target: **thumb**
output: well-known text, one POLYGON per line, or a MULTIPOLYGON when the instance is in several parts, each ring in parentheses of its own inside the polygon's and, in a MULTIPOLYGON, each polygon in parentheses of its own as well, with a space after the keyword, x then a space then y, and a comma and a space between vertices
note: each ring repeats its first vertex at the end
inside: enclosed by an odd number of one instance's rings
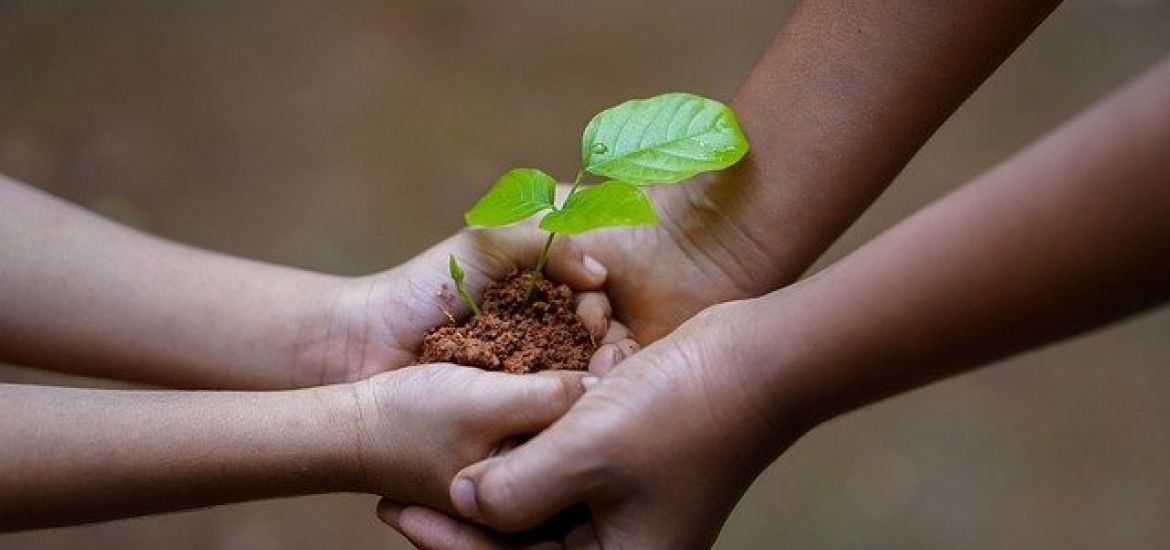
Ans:
POLYGON ((578 371, 553 370, 527 375, 518 375, 502 373, 490 373, 493 383, 479 386, 472 395, 466 397, 474 404, 479 416, 491 422, 483 428, 493 432, 493 436, 503 438, 526 435, 540 432, 561 418, 588 389, 598 382, 598 376, 578 371))
POLYGON ((481 522, 501 531, 513 532, 533 528, 565 509, 583 500, 590 485, 591 472, 578 461, 572 459, 579 444, 563 424, 556 424, 547 431, 508 454, 494 457, 468 467, 457 474, 450 488, 450 497, 454 506, 462 515, 481 522))

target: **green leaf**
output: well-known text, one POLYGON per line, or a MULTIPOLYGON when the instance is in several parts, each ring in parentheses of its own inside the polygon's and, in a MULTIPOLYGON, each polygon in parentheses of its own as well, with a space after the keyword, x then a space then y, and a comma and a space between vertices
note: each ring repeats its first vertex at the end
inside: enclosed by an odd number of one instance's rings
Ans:
POLYGON ((738 162, 749 151, 749 145, 731 109, 718 101, 687 93, 669 93, 646 99, 628 101, 600 113, 592 119, 584 131, 582 143, 582 161, 587 172, 640 185, 677 182, 703 172, 724 169, 738 162))
POLYGON ((656 224, 658 220, 649 199, 641 189, 629 183, 617 181, 608 181, 601 184, 584 188, 569 197, 560 210, 551 213, 544 217, 540 224, 540 228, 555 233, 574 234, 605 227, 656 224))
POLYGON ((512 169, 502 175, 493 186, 465 215, 465 221, 469 226, 490 227, 505 225, 523 220, 536 213, 553 207, 556 182, 552 177, 539 170, 528 168, 512 169))
POLYGON ((456 258, 453 254, 449 254, 449 269, 452 280, 458 285, 462 285, 465 278, 465 274, 458 262, 456 258))

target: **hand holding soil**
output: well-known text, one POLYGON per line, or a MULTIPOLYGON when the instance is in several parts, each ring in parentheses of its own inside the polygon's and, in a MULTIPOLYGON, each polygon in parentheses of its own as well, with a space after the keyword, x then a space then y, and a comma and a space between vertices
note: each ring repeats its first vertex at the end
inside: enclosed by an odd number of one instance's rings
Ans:
MULTIPOLYGON (((464 215, 469 226, 486 228, 510 225, 548 210, 538 225, 549 233, 531 274, 511 273, 507 279, 489 287, 484 307, 479 307, 465 285, 465 273, 456 254, 449 255, 449 269, 456 294, 474 315, 462 325, 443 327, 431 332, 423 343, 421 361, 450 361, 465 365, 517 373, 535 372, 547 369, 585 369, 592 354, 598 350, 597 333, 591 336, 572 312, 572 294, 568 288, 543 282, 543 271, 558 234, 578 234, 609 227, 655 225, 659 221, 650 198, 640 187, 658 184, 674 184, 702 173, 724 169, 740 161, 750 148, 733 112, 720 102, 687 93, 669 93, 647 99, 630 100, 597 114, 585 127, 581 147, 581 167, 562 202, 556 203, 556 181, 544 172, 530 168, 512 169, 501 176, 487 193, 464 215), (582 187, 586 173, 611 178, 603 182, 582 187)), ((623 347, 604 351, 599 361, 613 364, 623 347)))
POLYGON ((0 179, 0 316, 0 360, 72 373, 168 385, 172 390, 103 390, 0 384, 0 531, 50 527, 267 498, 351 491, 381 494, 380 517, 425 548, 514 548, 500 532, 527 532, 552 517, 569 517, 571 530, 552 533, 549 544, 608 549, 706 548, 752 480, 796 439, 821 423, 878 401, 1143 311, 1170 299, 1170 155, 1170 60, 1035 144, 812 276, 794 281, 866 208, 942 122, 1057 3, 1005 1, 975 2, 804 2, 734 100, 757 147, 748 162, 717 176, 746 155, 746 138, 729 106, 691 94, 673 93, 607 108, 584 127, 580 168, 570 187, 533 168, 509 169, 464 217, 472 227, 389 272, 354 279, 245 260, 148 237, 12 181, 0 179), (622 321, 648 346, 640 352, 622 321), (540 213, 539 223, 508 227, 540 213))
MULTIPOLYGON (((470 293, 479 299, 493 282, 533 266, 544 243, 545 235, 526 225, 487 231, 464 231, 438 244, 398 267, 376 275, 341 281, 310 328, 302 331, 301 360, 305 372, 327 382, 346 382, 360 380, 379 373, 426 361, 420 358, 425 334, 436 328, 470 320, 473 312, 454 296, 455 290, 449 274, 449 255, 454 254, 462 258, 466 285, 470 293)), ((550 278, 576 294, 571 303, 559 302, 574 311, 573 320, 586 331, 584 338, 597 346, 619 343, 628 338, 628 331, 619 323, 610 323, 611 308, 605 294, 599 291, 607 279, 607 268, 583 252, 572 239, 563 239, 555 243, 546 269, 550 278)))

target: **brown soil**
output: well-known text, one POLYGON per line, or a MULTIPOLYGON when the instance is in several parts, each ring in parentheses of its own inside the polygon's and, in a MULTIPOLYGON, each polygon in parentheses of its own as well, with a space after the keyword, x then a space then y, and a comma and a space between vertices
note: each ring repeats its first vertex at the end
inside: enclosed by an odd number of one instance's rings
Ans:
POLYGON ((598 345, 576 315, 573 293, 566 285, 539 280, 529 300, 523 299, 529 280, 529 273, 514 272, 502 280, 494 282, 486 290, 481 308, 482 313, 458 324, 441 325, 426 335, 421 346, 419 363, 446 362, 514 373, 527 373, 545 370, 585 370, 598 345))

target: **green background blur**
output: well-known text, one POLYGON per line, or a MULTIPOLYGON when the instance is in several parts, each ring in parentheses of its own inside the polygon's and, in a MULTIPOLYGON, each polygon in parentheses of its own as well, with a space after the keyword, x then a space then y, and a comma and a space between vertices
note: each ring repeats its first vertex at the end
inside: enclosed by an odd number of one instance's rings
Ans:
MULTIPOLYGON (((573 174, 580 130, 593 112, 629 97, 681 89, 728 99, 794 5, 760 0, 547 2, 291 1, 212 2, 2 0, 0 4, 0 171, 162 236, 219 251, 330 272, 360 274, 392 266, 459 228, 461 211, 505 168, 536 164, 565 179, 573 174)), ((807 437, 762 477, 726 525, 719 548, 1167 548, 1170 535, 1170 312, 1164 309, 1105 331, 896 399, 828 424, 807 437)), ((944 126, 886 194, 825 259, 839 256, 1040 136, 1170 51, 1170 2, 1154 0, 1070 1, 944 126)), ((0 536, 0 548, 249 548, 406 548, 404 542, 374 520, 371 496, 326 496, 251 504, 46 532, 0 536)), ((0 381, 78 383, 14 368, 0 368, 0 381)))

